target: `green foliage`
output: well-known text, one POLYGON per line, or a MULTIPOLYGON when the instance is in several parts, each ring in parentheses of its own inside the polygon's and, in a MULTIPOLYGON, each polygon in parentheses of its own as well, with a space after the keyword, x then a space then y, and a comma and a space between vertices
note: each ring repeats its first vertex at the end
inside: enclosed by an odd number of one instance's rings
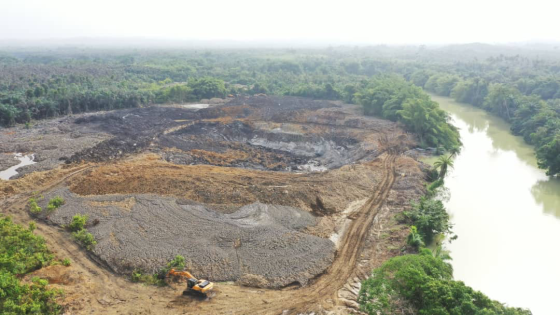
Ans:
POLYGON ((28 226, 29 231, 33 232, 37 227, 36 223, 37 222, 31 221, 28 226))
POLYGON ((493 314, 530 315, 531 311, 506 307, 498 302, 491 300, 481 292, 473 290, 462 282, 453 280, 451 267, 440 258, 436 257, 427 249, 423 249, 419 254, 394 257, 372 272, 372 277, 363 281, 358 300, 363 311, 369 314, 380 314, 385 315, 398 313, 404 308, 414 309, 412 313, 423 314, 459 315, 464 314, 493 314))
POLYGON ((58 196, 57 196, 49 200, 47 208, 48 211, 51 212, 63 205, 65 201, 64 200, 62 197, 58 196))
POLYGON ((145 273, 141 270, 136 269, 132 272, 131 277, 131 281, 134 282, 144 283, 144 284, 160 286, 165 286, 166 284, 164 278, 165 277, 160 277, 158 273, 153 274, 149 274, 145 273))
POLYGON ((450 148, 456 141, 456 129, 446 126, 445 117, 429 104, 429 100, 420 88, 440 95, 451 96, 458 101, 482 107, 512 123, 512 131, 535 146, 539 165, 552 176, 560 171, 557 145, 560 132, 560 58, 557 52, 489 47, 466 49, 416 49, 392 47, 332 48, 321 50, 286 50, 280 49, 199 51, 187 50, 148 51, 144 50, 79 52, 67 51, 62 52, 21 49, 4 52, 0 58, 0 125, 7 126, 39 119, 82 112, 128 108, 160 103, 191 102, 202 98, 221 97, 227 94, 256 94, 293 95, 327 99, 335 99, 362 105, 366 114, 375 115, 403 123, 409 131, 421 131, 425 146, 450 148), (404 109, 405 100, 419 100, 410 104, 404 109), (423 117, 422 122, 415 123, 414 118, 423 117))
POLYGON ((438 157, 437 161, 435 162, 434 163, 434 168, 439 170, 438 178, 443 180, 445 177, 449 168, 453 168, 453 161, 451 155, 447 156, 441 155, 443 156, 438 157))
POLYGON ((166 285, 165 278, 167 274, 171 269, 182 270, 185 268, 185 264, 186 262, 184 257, 180 255, 176 255, 174 259, 167 263, 166 267, 162 268, 157 273, 153 274, 146 273, 142 270, 136 269, 132 272, 131 277, 131 282, 139 282, 151 285, 163 286, 166 285))
POLYGON ((415 230, 417 230, 423 241, 427 244, 431 243, 436 235, 441 234, 447 234, 451 232, 451 226, 449 222, 449 216, 442 202, 432 197, 422 197, 419 203, 414 203, 412 210, 404 212, 404 215, 411 220, 415 230))
POLYGON ((88 250, 92 250, 93 248, 97 243, 93 235, 86 230, 88 229, 82 229, 77 231, 72 233, 72 234, 77 241, 84 247, 88 250))
POLYGON ((408 99, 403 105, 402 109, 396 112, 400 115, 402 121, 407 128, 418 135, 421 143, 425 143, 431 146, 440 146, 449 149, 460 145, 459 134, 455 127, 448 123, 449 117, 443 110, 439 109, 438 104, 428 99, 408 99))
POLYGON ((373 78, 367 87, 355 94, 355 98, 359 104, 363 106, 365 115, 377 115, 392 120, 402 122, 406 128, 419 136, 420 142, 427 145, 436 147, 441 146, 448 149, 460 145, 458 130, 448 123, 448 117, 446 113, 440 109, 438 104, 430 100, 429 96, 420 89, 407 82, 403 79, 396 76, 373 78))
POLYGON ((422 236, 418 233, 417 228, 416 226, 411 226, 409 236, 408 234, 407 240, 407 244, 417 249, 421 248, 421 247, 425 246, 422 236))
POLYGON ((76 214, 72 219, 71 223, 67 226, 70 231, 77 232, 84 229, 86 225, 88 219, 88 215, 84 215, 76 214))
POLYGON ((56 302, 56 298, 63 294, 61 290, 52 290, 47 288, 48 281, 34 278, 31 284, 21 284, 19 279, 12 274, 2 270, 0 273, 0 313, 8 315, 25 314, 60 314, 62 309, 56 302))
MULTIPOLYGON (((427 196, 428 198, 433 197, 436 195, 438 188, 442 187, 444 183, 443 179, 439 177, 437 170, 433 169, 434 173, 435 172, 435 180, 427 185, 427 196)), ((434 175, 430 175, 433 176, 434 176, 434 175)))
POLYGON ((183 270, 185 267, 185 259, 184 257, 180 255, 176 255, 176 257, 167 264, 166 271, 167 272, 171 269, 173 268, 179 270, 183 270))
POLYGON ((19 225, 13 223, 9 217, 0 216, 0 269, 15 275, 24 274, 33 271, 47 265, 54 257, 47 248, 45 241, 42 237, 34 235, 32 229, 26 229, 19 225))
POLYGON ((61 309, 54 300, 62 293, 58 290, 50 290, 46 288, 47 281, 39 279, 34 279, 32 284, 21 284, 18 277, 47 265, 54 260, 54 255, 47 249, 45 241, 42 237, 33 234, 35 224, 30 224, 29 229, 13 223, 9 217, 0 216, 0 314, 29 314, 33 313, 52 314, 58 314, 61 309))
POLYGON ((89 233, 85 227, 87 223, 88 217, 87 215, 76 214, 72 219, 71 223, 67 227, 70 231, 74 232, 72 234, 75 240, 88 250, 92 250, 97 243, 94 236, 90 233, 89 233))
POLYGON ((29 199, 28 202, 29 209, 32 214, 38 214, 42 212, 42 208, 38 206, 37 199, 33 197, 29 199))
POLYGON ((205 98, 220 97, 226 97, 226 90, 225 85, 223 80, 213 78, 209 77, 205 77, 195 80, 189 81, 188 86, 192 90, 192 94, 196 100, 205 98))
POLYGON ((62 265, 66 266, 70 266, 71 264, 71 260, 68 258, 64 258, 62 261, 62 265))

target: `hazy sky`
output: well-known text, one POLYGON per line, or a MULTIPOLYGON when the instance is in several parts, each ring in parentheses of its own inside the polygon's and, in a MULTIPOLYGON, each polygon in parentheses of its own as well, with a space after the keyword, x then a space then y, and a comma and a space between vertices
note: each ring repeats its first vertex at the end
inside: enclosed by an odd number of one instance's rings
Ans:
POLYGON ((0 0, 0 40, 11 39, 53 39, 81 37, 137 37, 175 39, 228 40, 314 40, 323 42, 380 43, 396 44, 417 43, 514 42, 532 40, 560 41, 559 0, 533 0, 529 1, 509 0, 403 0, 367 1, 345 0, 334 1, 324 0, 201 0, 197 1, 181 0, 11 0, 0 0))

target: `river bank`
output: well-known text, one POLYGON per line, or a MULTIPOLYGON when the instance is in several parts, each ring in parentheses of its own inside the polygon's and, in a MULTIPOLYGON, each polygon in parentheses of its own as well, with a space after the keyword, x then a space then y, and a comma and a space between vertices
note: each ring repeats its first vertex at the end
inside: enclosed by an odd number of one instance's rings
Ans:
POLYGON ((487 294, 491 298, 516 306, 529 308, 536 314, 557 314, 556 297, 556 286, 560 281, 560 252, 554 250, 555 242, 560 236, 560 179, 546 176, 543 170, 537 168, 533 147, 524 143, 523 139, 512 135, 506 122, 478 108, 469 105, 456 103, 452 99, 432 95, 432 99, 451 115, 454 125, 459 128, 463 147, 461 153, 455 158, 454 167, 446 178, 446 185, 450 191, 450 197, 446 204, 452 218, 455 233, 460 237, 446 246, 451 251, 455 279, 464 281, 468 285, 487 294))

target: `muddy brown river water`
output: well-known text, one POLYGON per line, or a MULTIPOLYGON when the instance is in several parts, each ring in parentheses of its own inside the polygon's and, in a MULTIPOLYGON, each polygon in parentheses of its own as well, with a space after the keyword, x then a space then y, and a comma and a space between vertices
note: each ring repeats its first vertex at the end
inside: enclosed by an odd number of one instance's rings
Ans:
POLYGON ((530 308, 535 315, 560 314, 558 299, 560 295, 560 250, 557 243, 560 238, 560 178, 547 177, 543 170, 537 168, 533 148, 523 142, 523 138, 512 135, 506 122, 478 108, 464 104, 458 104, 448 97, 431 96, 452 116, 454 125, 458 126, 464 147, 455 160, 455 166, 446 179, 446 185, 450 191, 450 197, 446 204, 454 225, 454 231, 460 238, 446 246, 451 252, 455 278, 495 299, 512 306, 530 308))

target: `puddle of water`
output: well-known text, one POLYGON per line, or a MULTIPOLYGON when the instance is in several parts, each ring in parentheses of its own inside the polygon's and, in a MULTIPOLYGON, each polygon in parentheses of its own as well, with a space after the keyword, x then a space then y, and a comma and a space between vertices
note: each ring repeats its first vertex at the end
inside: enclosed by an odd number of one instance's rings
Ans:
POLYGON ((324 172, 328 170, 328 168, 324 166, 319 164, 319 162, 311 160, 306 164, 297 166, 298 170, 306 172, 324 172))
POLYGON ((34 156, 33 154, 24 156, 20 153, 15 153, 14 158, 19 160, 21 162, 20 163, 7 169, 3 171, 0 171, 0 179, 4 180, 8 180, 12 177, 18 174, 17 169, 27 165, 35 164, 34 160, 34 156))
POLYGON ((181 105, 182 108, 191 109, 201 109, 208 108, 209 106, 209 104, 188 104, 184 105, 181 105))

